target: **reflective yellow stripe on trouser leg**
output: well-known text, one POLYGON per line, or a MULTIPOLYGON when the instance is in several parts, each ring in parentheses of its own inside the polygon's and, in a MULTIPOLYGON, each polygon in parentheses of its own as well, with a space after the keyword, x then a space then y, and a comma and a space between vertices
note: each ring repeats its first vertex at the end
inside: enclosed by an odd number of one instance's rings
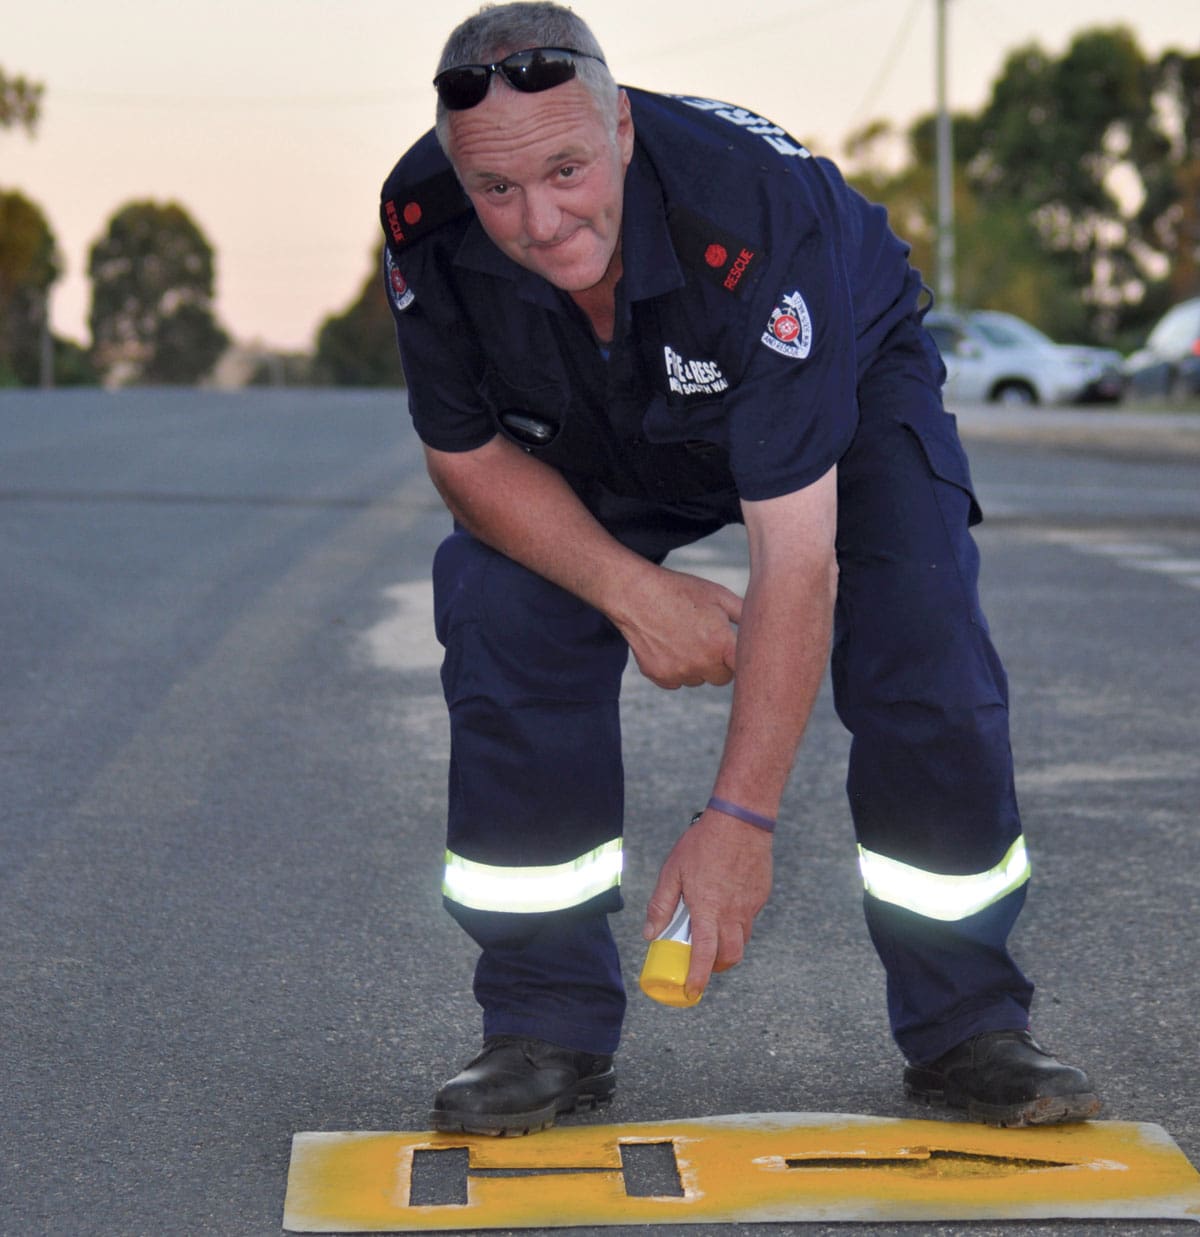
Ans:
POLYGON ((447 850, 442 894, 452 901, 475 910, 524 913, 555 911, 579 905, 619 885, 622 868, 622 839, 615 838, 569 862, 544 866, 507 866, 484 864, 465 858, 447 850))
POLYGON ((859 863, 866 890, 874 897, 928 918, 944 921, 957 921, 978 913, 1020 887, 1030 876, 1030 865, 1023 836, 1017 838, 1004 857, 995 867, 977 874, 949 875, 926 871, 859 846, 859 863))

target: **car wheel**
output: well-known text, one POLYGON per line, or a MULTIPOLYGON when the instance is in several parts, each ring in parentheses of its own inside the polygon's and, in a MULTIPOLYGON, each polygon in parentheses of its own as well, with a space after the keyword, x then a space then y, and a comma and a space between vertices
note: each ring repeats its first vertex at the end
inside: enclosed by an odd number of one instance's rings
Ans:
POLYGON ((1027 407, 1038 404, 1036 392, 1029 384, 1018 381, 1005 381, 995 388, 992 397, 993 401, 1009 407, 1027 407))

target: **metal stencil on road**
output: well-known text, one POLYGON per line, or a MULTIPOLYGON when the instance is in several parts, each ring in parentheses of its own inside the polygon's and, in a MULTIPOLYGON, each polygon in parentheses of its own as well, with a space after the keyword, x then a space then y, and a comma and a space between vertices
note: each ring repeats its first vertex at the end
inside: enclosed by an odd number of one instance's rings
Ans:
POLYGON ((641 1124, 559 1127, 519 1140, 419 1132, 307 1132, 294 1135, 283 1224, 291 1232, 403 1232, 622 1224, 838 1221, 878 1222, 1076 1218, 1167 1218, 1200 1221, 1200 1175, 1160 1125, 1109 1121, 1008 1131, 967 1124, 824 1114, 757 1114, 641 1124))

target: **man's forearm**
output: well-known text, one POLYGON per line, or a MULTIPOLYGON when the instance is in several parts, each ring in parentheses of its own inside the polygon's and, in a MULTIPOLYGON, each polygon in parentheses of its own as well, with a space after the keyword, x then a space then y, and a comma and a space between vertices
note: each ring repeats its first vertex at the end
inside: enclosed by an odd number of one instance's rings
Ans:
POLYGON ((816 567, 802 577, 789 579, 778 588, 769 580, 753 581, 745 599, 739 631, 737 669, 729 725, 714 791, 715 795, 774 818, 825 671, 830 642, 836 573, 827 567, 816 567))
POLYGON ((622 545, 598 523, 559 473, 499 437, 478 450, 460 454, 425 451, 431 478, 453 516, 476 538, 613 617, 623 597, 628 595, 654 566, 622 545))
POLYGON ((744 505, 752 571, 739 630, 737 675, 727 737, 715 785, 715 795, 774 818, 823 677, 828 658, 837 585, 835 542, 837 514, 835 469, 804 490, 764 503, 744 505))
POLYGON ((716 583, 660 567, 623 546, 598 523, 558 473, 499 439, 476 450, 458 455, 428 451, 431 476, 456 518, 475 536, 523 566, 562 587, 603 613, 625 637, 643 674, 664 688, 727 682, 733 673, 736 641, 731 625, 740 619, 741 598, 716 583))

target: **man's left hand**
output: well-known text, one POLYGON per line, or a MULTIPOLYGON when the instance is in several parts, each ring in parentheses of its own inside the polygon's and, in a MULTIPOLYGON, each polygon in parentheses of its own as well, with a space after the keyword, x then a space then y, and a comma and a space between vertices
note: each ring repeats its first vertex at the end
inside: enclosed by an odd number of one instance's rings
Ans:
POLYGON ((725 970, 740 962, 752 933, 753 921, 768 898, 772 880, 772 835, 758 828, 708 809, 678 840, 660 870, 658 881, 648 905, 644 937, 650 941, 666 927, 682 895, 690 913, 692 938, 691 962, 685 986, 690 998, 704 991, 712 972, 725 970))

